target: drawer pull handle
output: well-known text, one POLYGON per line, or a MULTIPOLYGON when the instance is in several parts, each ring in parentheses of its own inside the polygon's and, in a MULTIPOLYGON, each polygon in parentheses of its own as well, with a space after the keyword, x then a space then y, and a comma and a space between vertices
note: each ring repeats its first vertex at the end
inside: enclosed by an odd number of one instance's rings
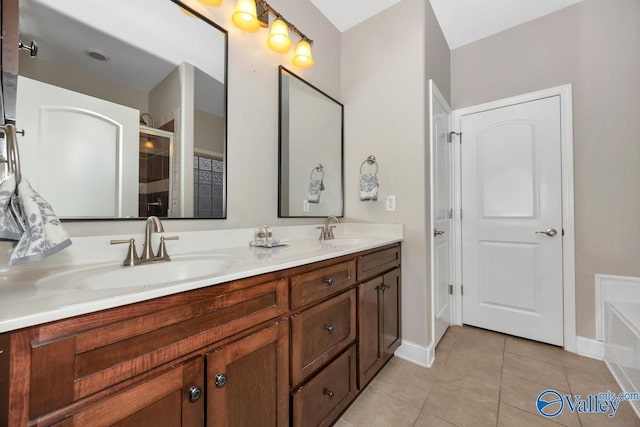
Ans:
POLYGON ((335 331, 335 327, 331 325, 327 325, 325 328, 328 332, 329 334, 333 334, 335 331))
POLYGON ((324 393, 327 397, 328 395, 329 400, 332 400, 334 398, 335 394, 334 392, 325 388, 324 391, 324 393))
POLYGON ((334 279, 332 278, 327 278, 325 281, 330 288, 331 285, 332 287, 334 283, 334 279))
POLYGON ((227 375, 225 374, 219 374, 215 376, 215 385, 217 388, 221 388, 222 387, 226 384, 227 380, 227 375))
POLYGON ((199 400, 202 394, 202 388, 199 386, 194 386, 190 387, 188 392, 189 400, 192 404, 193 403, 199 400))

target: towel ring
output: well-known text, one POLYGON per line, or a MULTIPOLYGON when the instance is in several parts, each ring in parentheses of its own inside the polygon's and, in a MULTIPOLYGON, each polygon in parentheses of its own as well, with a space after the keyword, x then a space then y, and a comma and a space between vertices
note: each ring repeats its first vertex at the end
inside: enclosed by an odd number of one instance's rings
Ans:
POLYGON ((360 173, 362 176, 363 172, 363 168, 366 164, 371 165, 375 165, 375 171, 373 175, 377 175, 379 167, 379 166, 374 155, 369 155, 365 161, 363 161, 360 167, 360 173))
POLYGON ((0 127, 0 129, 4 130, 6 143, 6 160, 1 161, 7 163, 9 173, 13 173, 15 175, 16 183, 21 183, 21 173, 19 153, 17 142, 16 128, 13 124, 8 124, 0 127))
POLYGON ((324 169, 322 164, 317 164, 311 171, 310 176, 310 180, 314 179, 313 178, 314 173, 316 173, 316 172, 321 174, 320 179, 321 180, 325 179, 324 178, 324 169))

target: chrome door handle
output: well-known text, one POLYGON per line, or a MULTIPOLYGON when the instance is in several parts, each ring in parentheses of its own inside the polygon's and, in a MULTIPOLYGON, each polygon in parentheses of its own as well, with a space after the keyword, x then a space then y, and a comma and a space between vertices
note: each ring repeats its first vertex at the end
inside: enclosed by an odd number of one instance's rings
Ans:
POLYGON ((445 234, 445 231, 443 231, 435 229, 433 233, 434 237, 438 237, 437 236, 445 234))
POLYGON ((534 234, 544 234, 550 237, 553 237, 557 235, 558 233, 556 229, 550 228, 544 231, 538 231, 534 234))

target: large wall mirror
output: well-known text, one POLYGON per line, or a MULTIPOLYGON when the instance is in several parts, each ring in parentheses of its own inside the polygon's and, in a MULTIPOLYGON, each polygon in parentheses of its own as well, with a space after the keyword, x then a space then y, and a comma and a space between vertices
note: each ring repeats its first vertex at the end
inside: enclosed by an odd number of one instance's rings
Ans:
POLYGON ((279 106, 279 217, 312 217, 343 216, 343 105, 334 99, 281 66, 279 72, 280 99, 279 106))
POLYGON ((19 39, 27 46, 34 40, 38 46, 37 57, 24 50, 20 52, 15 126, 26 131, 20 142, 23 174, 63 219, 137 218, 152 215, 173 218, 226 218, 226 163, 227 32, 178 0, 143 0, 112 2, 101 0, 19 0, 19 39))

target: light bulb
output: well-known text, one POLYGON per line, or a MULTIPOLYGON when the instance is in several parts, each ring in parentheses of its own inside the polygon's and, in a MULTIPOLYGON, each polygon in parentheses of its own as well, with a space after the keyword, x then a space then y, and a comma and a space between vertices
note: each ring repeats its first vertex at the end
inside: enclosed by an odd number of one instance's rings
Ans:
POLYGON ((311 46, 309 42, 303 39, 297 44, 293 60, 292 61, 295 66, 302 68, 308 68, 314 65, 314 62, 311 51, 311 46))
POLYGON ((276 19, 272 24, 271 31, 267 42, 269 47, 273 50, 279 53, 285 53, 289 51, 291 47, 292 43, 289 37, 287 24, 281 19, 276 19))
POLYGON ((220 6, 222 4, 222 0, 197 0, 201 3, 207 6, 214 7, 220 6))
POLYGON ((250 32, 257 32, 260 27, 260 23, 257 18, 256 5, 255 0, 238 0, 232 18, 233 23, 240 29, 250 32))

